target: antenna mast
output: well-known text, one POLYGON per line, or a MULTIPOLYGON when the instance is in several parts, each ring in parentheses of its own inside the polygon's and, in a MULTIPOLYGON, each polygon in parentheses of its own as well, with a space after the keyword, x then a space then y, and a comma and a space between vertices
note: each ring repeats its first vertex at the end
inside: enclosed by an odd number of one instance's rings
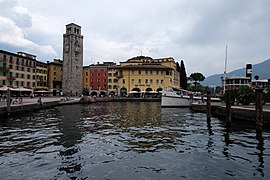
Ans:
POLYGON ((227 51, 228 45, 226 45, 225 59, 225 64, 224 77, 224 83, 223 81, 224 85, 224 89, 223 93, 225 94, 226 88, 226 78, 227 64, 227 51))

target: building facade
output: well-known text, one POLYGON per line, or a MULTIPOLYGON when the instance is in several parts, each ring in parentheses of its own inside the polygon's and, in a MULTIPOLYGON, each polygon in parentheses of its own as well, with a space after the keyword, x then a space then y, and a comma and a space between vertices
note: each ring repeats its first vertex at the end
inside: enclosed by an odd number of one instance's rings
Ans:
POLYGON ((180 87, 180 75, 176 68, 176 64, 173 58, 167 58, 153 59, 150 57, 139 56, 130 59, 124 62, 120 62, 120 66, 116 67, 115 76, 117 79, 117 86, 116 88, 118 96, 122 97, 128 95, 129 92, 134 91, 143 92, 158 91, 162 91, 163 89, 178 88, 180 87))
POLYGON ((36 87, 36 56, 23 52, 18 52, 17 54, 2 50, 0 50, 0 86, 7 86, 13 88, 25 88, 32 89, 36 87))
POLYGON ((48 90, 48 64, 40 61, 36 61, 36 85, 35 89, 36 91, 41 90, 48 90))
POLYGON ((83 37, 81 34, 81 27, 73 23, 66 25, 66 32, 63 36, 63 94, 66 96, 77 96, 81 94, 83 85, 82 83, 83 79, 82 72, 83 74, 83 37))
POLYGON ((48 81, 48 86, 49 90, 53 95, 54 96, 58 95, 62 95, 62 83, 63 65, 63 61, 55 58, 53 62, 47 62, 48 68, 48 73, 47 77, 48 81))
POLYGON ((100 63, 90 65, 88 66, 84 66, 83 71, 83 86, 85 94, 89 94, 93 96, 97 96, 101 95, 104 96, 108 94, 108 68, 117 64, 113 63, 114 62, 105 62, 102 64, 98 64, 100 63))

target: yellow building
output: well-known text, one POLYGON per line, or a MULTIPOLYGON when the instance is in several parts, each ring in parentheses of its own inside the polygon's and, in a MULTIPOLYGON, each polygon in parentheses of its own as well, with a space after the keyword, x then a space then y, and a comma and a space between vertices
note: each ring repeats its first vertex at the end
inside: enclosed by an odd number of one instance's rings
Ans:
POLYGON ((164 89, 169 89, 173 87, 178 89, 180 86, 180 76, 179 72, 177 72, 176 68, 176 64, 173 58, 170 57, 168 58, 153 59, 150 57, 139 56, 130 59, 125 62, 120 62, 120 66, 116 67, 115 75, 117 79, 117 85, 116 89, 120 97, 128 95, 129 92, 134 91, 144 92, 153 91, 160 91, 164 89))
POLYGON ((48 71, 48 67, 47 63, 45 63, 40 61, 36 61, 36 89, 35 89, 36 91, 41 90, 48 90, 48 86, 47 79, 48 81, 47 75, 48 71))
POLYGON ((48 66, 48 84, 49 90, 52 94, 53 92, 53 96, 60 95, 61 95, 62 91, 62 75, 63 61, 55 58, 53 62, 47 62, 48 66))
POLYGON ((91 70, 90 72, 90 67, 88 66, 83 66, 83 84, 82 82, 83 86, 83 94, 87 95, 85 94, 89 95, 90 89, 91 91, 91 87, 90 78, 91 80, 90 76, 91 70))
POLYGON ((113 66, 109 66, 108 69, 108 93, 112 95, 113 95, 117 94, 118 90, 118 81, 117 74, 119 65, 115 65, 113 66))

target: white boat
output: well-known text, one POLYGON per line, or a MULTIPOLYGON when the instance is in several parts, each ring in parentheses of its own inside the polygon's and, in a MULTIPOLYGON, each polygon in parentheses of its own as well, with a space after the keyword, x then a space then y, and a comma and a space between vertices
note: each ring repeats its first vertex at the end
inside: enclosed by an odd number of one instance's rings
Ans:
MULTIPOLYGON (((163 90, 162 92, 161 107, 190 107, 192 104, 193 103, 201 104, 206 103, 207 97, 204 97, 195 93, 186 91, 181 89, 177 91, 173 90, 163 90)), ((211 101, 215 102, 219 102, 222 101, 218 98, 211 98, 211 101)))

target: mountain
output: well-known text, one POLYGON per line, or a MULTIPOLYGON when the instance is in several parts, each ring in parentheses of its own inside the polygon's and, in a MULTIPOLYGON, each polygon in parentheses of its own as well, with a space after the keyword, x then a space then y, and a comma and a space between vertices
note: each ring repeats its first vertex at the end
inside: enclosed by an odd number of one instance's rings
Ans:
MULTIPOLYGON (((259 79, 270 79, 270 59, 264 61, 261 63, 257 63, 259 64, 252 65, 252 77, 254 78, 255 75, 258 75, 259 77, 259 79)), ((204 85, 212 85, 221 86, 221 77, 225 75, 223 74, 217 74, 210 76, 205 79, 202 83, 204 85)), ((240 77, 245 77, 246 75, 246 69, 245 67, 228 73, 227 72, 227 77, 231 77, 235 76, 240 77)))

